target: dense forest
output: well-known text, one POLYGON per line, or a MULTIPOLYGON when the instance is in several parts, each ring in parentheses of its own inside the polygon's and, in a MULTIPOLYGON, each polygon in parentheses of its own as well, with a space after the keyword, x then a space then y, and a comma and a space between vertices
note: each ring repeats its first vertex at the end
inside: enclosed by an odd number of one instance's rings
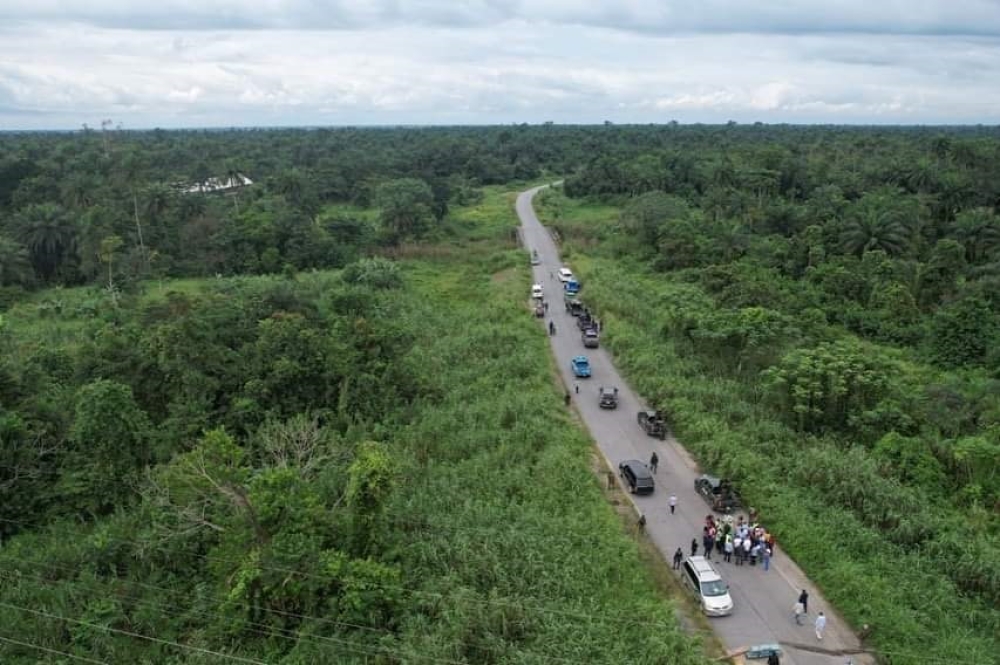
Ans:
POLYGON ((855 625, 872 625, 871 643, 892 663, 989 662, 1000 645, 1000 131, 990 128, 866 128, 755 126, 543 126, 175 132, 82 131, 77 133, 0 135, 0 611, 3 662, 32 662, 66 653, 100 662, 449 662, 619 662, 626 642, 639 662, 700 662, 704 653, 642 573, 639 553, 605 502, 591 469, 587 440, 569 421, 550 377, 546 341, 522 310, 528 275, 507 191, 545 176, 565 176, 565 183, 536 200, 606 325, 608 345, 643 395, 668 412, 673 430, 705 465, 733 478, 789 551, 855 625), (190 192, 196 184, 242 175, 254 182, 217 193, 190 192))

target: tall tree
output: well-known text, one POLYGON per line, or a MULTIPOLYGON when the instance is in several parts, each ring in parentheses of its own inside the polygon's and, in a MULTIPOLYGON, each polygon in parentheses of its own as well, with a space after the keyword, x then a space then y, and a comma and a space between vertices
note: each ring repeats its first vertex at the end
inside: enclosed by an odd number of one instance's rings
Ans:
POLYGON ((425 181, 414 178, 403 178, 382 183, 376 190, 376 203, 380 209, 380 221, 389 240, 393 242, 422 237, 428 230, 433 216, 434 195, 431 188, 425 181))
POLYGON ((26 246, 29 252, 32 265, 37 275, 47 282, 52 281, 63 264, 72 254, 75 248, 77 233, 76 228, 64 210, 55 204, 45 203, 30 206, 19 214, 17 223, 20 239, 26 246))
POLYGON ((898 256, 907 249, 907 228, 894 211, 882 208, 875 204, 868 204, 855 211, 849 218, 841 235, 841 243, 845 252, 858 256, 873 250, 881 250, 892 256, 898 256))
POLYGON ((954 233, 957 238, 966 248, 966 257, 970 264, 975 264, 979 263, 991 255, 1000 245, 1000 218, 989 208, 976 208, 971 210, 959 213, 953 226, 954 233))

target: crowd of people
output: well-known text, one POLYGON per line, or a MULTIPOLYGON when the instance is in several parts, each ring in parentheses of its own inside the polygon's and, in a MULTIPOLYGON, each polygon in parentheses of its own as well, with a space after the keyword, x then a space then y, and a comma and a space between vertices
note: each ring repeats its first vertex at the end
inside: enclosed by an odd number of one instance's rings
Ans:
MULTIPOLYGON (((735 560, 735 565, 762 565, 764 570, 769 569, 775 543, 774 536, 770 533, 758 522, 756 512, 751 508, 749 517, 740 516, 734 520, 731 515, 720 518, 710 514, 706 516, 703 528, 701 545, 706 559, 711 559, 714 551, 723 561, 731 563, 735 560)), ((697 555, 699 541, 694 537, 691 544, 691 556, 697 555)))

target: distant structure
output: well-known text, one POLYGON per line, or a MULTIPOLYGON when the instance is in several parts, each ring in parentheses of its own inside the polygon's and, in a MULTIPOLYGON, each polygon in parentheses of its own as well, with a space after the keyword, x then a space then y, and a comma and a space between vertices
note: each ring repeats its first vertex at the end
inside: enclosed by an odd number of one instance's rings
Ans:
POLYGON ((236 173, 222 178, 211 177, 200 183, 188 186, 184 186, 181 190, 185 193, 208 193, 223 192, 248 186, 253 184, 253 180, 241 173, 236 173))

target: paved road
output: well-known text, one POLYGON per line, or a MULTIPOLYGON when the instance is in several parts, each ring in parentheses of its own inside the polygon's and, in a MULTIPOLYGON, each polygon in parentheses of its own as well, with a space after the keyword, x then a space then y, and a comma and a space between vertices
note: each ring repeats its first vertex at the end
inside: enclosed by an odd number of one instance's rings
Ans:
MULTIPOLYGON (((661 441, 646 436, 636 423, 636 413, 645 406, 618 373, 609 354, 604 349, 584 349, 574 319, 564 310, 561 285, 555 274, 561 265, 557 247, 534 213, 531 202, 539 187, 519 194, 516 205, 526 246, 538 252, 542 263, 533 269, 535 281, 543 286, 550 308, 548 318, 556 324, 557 334, 549 339, 563 378, 572 393, 574 384, 579 383, 579 395, 574 395, 575 407, 613 470, 622 459, 648 460, 655 449, 660 460, 655 494, 632 498, 636 508, 647 516, 647 533, 669 562, 678 546, 688 550, 692 538, 697 537, 700 549, 703 520, 711 510, 693 489, 694 478, 698 475, 682 446, 674 440, 661 441), (615 411, 601 410, 596 397, 600 385, 619 387, 619 408, 615 411), (593 375, 590 379, 574 379, 570 370, 570 358, 581 353, 589 356, 593 375), (671 493, 678 497, 677 513, 670 516, 667 499, 671 493)), ((769 569, 716 562, 716 566, 729 584, 735 607, 733 615, 710 620, 728 650, 760 643, 782 643, 785 647, 782 663, 797 665, 842 665, 848 658, 815 653, 791 646, 795 643, 832 649, 857 648, 859 641, 793 561, 778 547, 769 569), (809 590, 809 616, 801 627, 794 624, 792 609, 802 588, 809 590), (817 612, 823 610, 829 619, 822 643, 816 639, 812 624, 817 612)), ((854 663, 871 662, 865 658, 854 656, 854 663)), ((586 284, 581 294, 585 302, 586 284)))

